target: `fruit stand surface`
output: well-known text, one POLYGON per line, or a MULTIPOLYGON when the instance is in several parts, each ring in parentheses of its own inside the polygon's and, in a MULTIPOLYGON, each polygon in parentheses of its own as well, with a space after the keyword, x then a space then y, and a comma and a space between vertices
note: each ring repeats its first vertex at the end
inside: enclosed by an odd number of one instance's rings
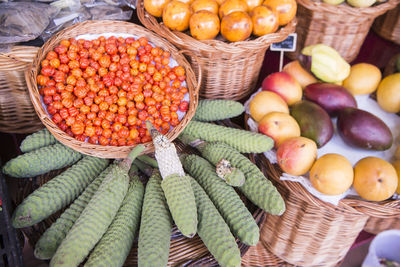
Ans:
MULTIPOLYGON (((387 63, 391 57, 400 52, 400 46, 383 39, 371 31, 368 35, 357 58, 351 63, 357 63, 362 62, 374 64, 383 71, 387 63)), ((25 135, 17 134, 0 133, 1 147, 0 157, 1 162, 5 162, 14 157, 20 153, 18 146, 25 135)), ((363 231, 356 240, 342 266, 356 266, 355 263, 361 263, 362 257, 366 252, 369 243, 374 236, 363 231), (351 252, 358 250, 357 254, 351 252)), ((278 52, 267 51, 260 74, 257 88, 261 85, 262 80, 269 74, 273 72, 279 71, 279 59, 280 57, 278 52)), ((33 258, 31 247, 25 247, 24 252, 25 265, 28 267, 31 266, 39 266, 39 263, 33 258)), ((12 183, 9 183, 8 187, 11 195, 14 192, 12 183)), ((132 22, 140 24, 139 20, 134 15, 132 22)), ((288 58, 284 58, 284 64, 290 61, 288 58)), ((243 124, 243 119, 242 117, 238 123, 243 124)))

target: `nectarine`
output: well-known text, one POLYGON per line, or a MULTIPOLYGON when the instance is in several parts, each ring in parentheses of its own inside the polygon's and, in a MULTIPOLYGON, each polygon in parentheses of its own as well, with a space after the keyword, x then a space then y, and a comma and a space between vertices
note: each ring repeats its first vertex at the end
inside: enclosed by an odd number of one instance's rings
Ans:
POLYGON ((299 83, 289 74, 285 72, 276 72, 269 75, 263 80, 262 85, 262 90, 267 91, 273 91, 279 95, 287 102, 289 106, 301 100, 302 96, 302 89, 299 83))

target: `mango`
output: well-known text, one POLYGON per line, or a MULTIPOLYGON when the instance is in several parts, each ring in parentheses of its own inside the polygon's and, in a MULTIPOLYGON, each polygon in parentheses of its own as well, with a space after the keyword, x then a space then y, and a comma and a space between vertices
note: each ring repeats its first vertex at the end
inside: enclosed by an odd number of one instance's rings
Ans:
POLYGON ((315 83, 307 86, 304 90, 304 95, 307 100, 314 102, 319 105, 331 116, 336 116, 338 111, 346 107, 357 107, 357 103, 353 95, 345 88, 341 86, 333 84, 327 83, 315 83))
POLYGON ((337 128, 340 136, 347 144, 358 147, 370 150, 387 150, 392 146, 393 140, 393 136, 387 125, 380 119, 374 115, 366 111, 349 107, 341 110, 339 113, 337 123, 337 128))
POLYGON ((291 108, 290 115, 296 120, 300 127, 301 132, 301 136, 306 137, 316 142, 318 148, 323 146, 332 138, 334 130, 332 122, 327 112, 323 108, 316 104, 310 101, 304 100, 294 104, 291 108))

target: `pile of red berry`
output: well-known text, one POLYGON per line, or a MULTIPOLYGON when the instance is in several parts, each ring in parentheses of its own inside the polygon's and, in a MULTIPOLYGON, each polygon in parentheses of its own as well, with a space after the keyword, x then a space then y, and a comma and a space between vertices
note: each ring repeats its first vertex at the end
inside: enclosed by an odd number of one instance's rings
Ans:
POLYGON ((43 100, 52 119, 59 127, 69 135, 81 141, 88 139, 88 143, 117 146, 133 145, 150 141, 151 137, 144 122, 148 119, 159 131, 165 134, 173 127, 179 124, 178 111, 187 112, 188 102, 183 100, 189 89, 182 85, 186 78, 183 66, 170 67, 170 53, 158 47, 153 47, 146 38, 100 37, 94 40, 70 39, 61 41, 59 45, 49 52, 41 63, 41 70, 37 80, 43 100))

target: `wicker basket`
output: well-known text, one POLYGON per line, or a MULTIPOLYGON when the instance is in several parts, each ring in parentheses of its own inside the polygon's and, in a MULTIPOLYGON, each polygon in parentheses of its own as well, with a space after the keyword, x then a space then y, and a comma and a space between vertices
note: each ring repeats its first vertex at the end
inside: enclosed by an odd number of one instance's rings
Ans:
POLYGON ((400 3, 397 7, 378 17, 375 21, 373 26, 373 30, 379 35, 383 38, 394 42, 395 43, 400 45, 400 3))
POLYGON ((158 22, 156 18, 147 13, 144 9, 143 0, 138 0, 137 5, 137 13, 140 20, 147 28, 155 32, 168 40, 179 48, 191 51, 190 60, 193 61, 193 56, 197 56, 203 73, 200 92, 200 96, 204 98, 215 99, 227 99, 238 100, 246 97, 254 90, 264 59, 265 52, 272 43, 279 42, 285 39, 290 33, 294 32, 296 23, 295 19, 275 33, 269 34, 252 40, 232 43, 227 43, 217 40, 198 41, 187 34, 182 32, 171 31, 163 24, 158 22))
MULTIPOLYGON (((198 235, 190 239, 182 236, 175 226, 172 231, 168 266, 202 266, 217 267, 219 266, 213 257, 198 236, 198 235)), ((19 179, 18 191, 15 198, 16 205, 17 204, 21 203, 23 199, 27 197, 32 191, 45 183, 57 175, 62 172, 62 170, 58 170, 32 179, 19 179)), ((34 247, 36 243, 45 230, 60 216, 62 211, 59 211, 43 221, 31 227, 21 228, 27 237, 30 244, 34 247)), ((246 198, 242 198, 248 208, 252 214, 257 224, 261 227, 265 220, 265 213, 251 203, 246 198)), ((134 242, 132 249, 125 262, 125 266, 130 267, 137 266, 137 238, 134 242)), ((194 149, 190 147, 187 147, 178 141, 176 143, 178 151, 189 153, 194 153, 194 149)), ((250 247, 238 241, 237 242, 242 256, 245 255, 249 248, 250 247)))
MULTIPOLYGON (((152 32, 138 25, 132 23, 120 21, 87 21, 67 28, 59 32, 50 39, 39 49, 38 53, 33 62, 32 68, 26 72, 26 78, 30 94, 34 107, 42 122, 58 141, 84 154, 104 158, 122 158, 126 157, 132 148, 132 146, 108 146, 96 145, 79 141, 68 135, 57 126, 46 112, 41 102, 37 84, 36 77, 39 71, 41 60, 45 58, 46 54, 54 48, 62 39, 75 37, 84 34, 122 33, 131 34, 137 36, 146 36, 153 44, 169 51, 178 64, 184 67, 186 71, 186 80, 189 92, 190 104, 187 112, 181 122, 172 130, 166 136, 171 140, 175 139, 191 119, 193 116, 198 103, 198 95, 199 83, 190 65, 182 54, 183 51, 179 52, 175 47, 165 40, 152 32)), ((155 151, 152 142, 144 143, 145 149, 144 153, 149 153, 155 151)), ((201 70, 197 72, 201 80, 201 70)))
POLYGON ((37 47, 25 46, 14 46, 10 52, 4 53, 0 53, 0 132, 15 133, 31 133, 43 128, 43 125, 35 113, 28 93, 24 75, 24 71, 28 68, 36 54, 38 49, 37 47))
POLYGON ((391 0, 373 7, 363 8, 356 8, 352 7, 347 4, 337 5, 332 5, 324 3, 319 0, 297 0, 298 5, 297 18, 298 16, 297 35, 297 48, 295 52, 287 54, 292 58, 296 58, 301 52, 302 48, 306 46, 319 43, 323 43, 336 49, 346 61, 350 62, 355 59, 373 22, 376 17, 395 7, 399 2, 399 0, 391 0))
POLYGON ((362 231, 369 217, 369 216, 357 210, 353 205, 354 204, 358 206, 360 201, 356 201, 344 199, 336 206, 326 203, 314 197, 299 183, 287 181, 281 181, 279 179, 281 172, 278 167, 271 164, 264 156, 260 156, 263 162, 262 169, 265 174, 277 183, 278 189, 285 200, 286 206, 286 212, 281 216, 266 215, 266 221, 261 231, 261 242, 269 251, 286 262, 296 265, 307 266, 335 266, 343 259, 361 231, 362 231))

